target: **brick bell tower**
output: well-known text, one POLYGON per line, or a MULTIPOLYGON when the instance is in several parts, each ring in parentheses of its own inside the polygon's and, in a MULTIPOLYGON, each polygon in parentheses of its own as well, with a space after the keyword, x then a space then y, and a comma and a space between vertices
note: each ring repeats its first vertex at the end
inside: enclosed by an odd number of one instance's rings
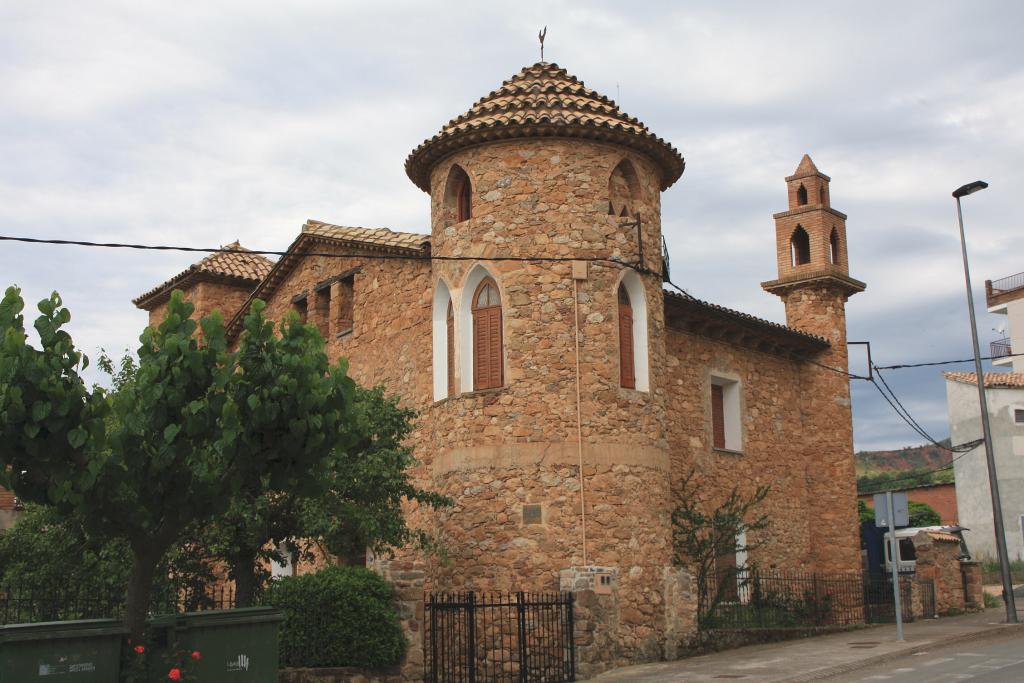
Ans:
POLYGON ((816 571, 852 571, 860 567, 849 377, 832 369, 848 371, 845 304, 849 297, 865 289, 866 284, 849 276, 846 224, 846 215, 830 207, 830 177, 819 171, 809 156, 804 154, 794 174, 787 177, 788 209, 775 215, 778 279, 762 283, 763 289, 783 299, 788 326, 828 339, 830 347, 801 368, 803 422, 806 426, 802 447, 812 506, 819 514, 819 523, 812 526, 812 538, 808 539, 809 559, 816 571))

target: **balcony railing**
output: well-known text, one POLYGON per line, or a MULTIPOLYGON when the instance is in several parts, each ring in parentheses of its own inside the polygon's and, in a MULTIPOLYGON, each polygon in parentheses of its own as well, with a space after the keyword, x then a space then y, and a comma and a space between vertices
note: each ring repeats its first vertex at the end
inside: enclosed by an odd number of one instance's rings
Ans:
POLYGON ((999 358, 1011 355, 1012 352, 1009 338, 1004 338, 990 343, 990 356, 993 358, 999 358))
POLYGON ((1018 297, 1000 298, 1004 295, 1020 290, 1024 290, 1024 272, 995 280, 985 281, 987 305, 991 306, 1018 297))

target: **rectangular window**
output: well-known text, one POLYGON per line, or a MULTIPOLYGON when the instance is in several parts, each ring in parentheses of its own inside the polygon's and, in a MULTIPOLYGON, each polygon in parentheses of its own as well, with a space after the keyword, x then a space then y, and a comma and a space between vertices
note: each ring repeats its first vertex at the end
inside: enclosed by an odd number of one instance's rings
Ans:
POLYGON ((738 451, 742 451, 742 437, 740 413, 740 385, 738 381, 717 377, 711 377, 711 398, 712 446, 716 449, 738 451))
POLYGON ((315 322, 321 334, 325 339, 329 336, 330 329, 331 285, 328 281, 317 286, 314 291, 314 300, 315 322))
POLYGON ((308 314, 308 302, 307 295, 304 293, 295 296, 292 300, 292 308, 298 313, 300 322, 304 323, 307 322, 308 314))
POLYGON ((1024 409, 1018 409, 1020 408, 1014 410, 1014 420, 1016 424, 1024 424, 1024 409))
POLYGON ((354 328, 354 272, 339 277, 333 286, 336 301, 335 306, 335 323, 336 335, 340 337, 351 333, 354 328))

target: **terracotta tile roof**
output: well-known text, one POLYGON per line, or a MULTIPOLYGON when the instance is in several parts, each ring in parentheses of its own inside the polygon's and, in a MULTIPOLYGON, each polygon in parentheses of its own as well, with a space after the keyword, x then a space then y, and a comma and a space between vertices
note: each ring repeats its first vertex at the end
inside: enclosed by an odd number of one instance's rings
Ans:
MULTIPOLYGON (((1011 373, 989 372, 984 374, 985 387, 995 387, 1024 388, 1024 373, 1011 373)), ((962 372, 948 371, 943 373, 946 379, 966 384, 977 385, 977 378, 976 373, 970 372, 962 372)))
MULTIPOLYGON (((736 329, 786 340, 787 350, 798 350, 804 352, 814 352, 824 350, 830 346, 830 342, 825 338, 729 308, 674 292, 664 291, 667 317, 669 306, 692 317, 706 319, 713 318, 721 325, 731 326, 736 329)), ((702 326, 698 325, 693 328, 698 334, 702 326)))
POLYGON ((386 228, 371 228, 338 226, 310 219, 302 226, 302 233, 330 239, 363 244, 407 249, 420 250, 430 241, 430 235, 402 232, 396 232, 386 228))
POLYGON ((961 539, 957 536, 955 534, 938 531, 927 531, 926 534, 933 539, 937 541, 944 542, 959 543, 961 539))
POLYGON ((180 288, 203 279, 229 281, 254 287, 268 275, 275 263, 262 255, 253 253, 235 241, 222 247, 225 251, 213 253, 188 268, 167 281, 134 299, 133 302, 138 308, 149 309, 163 302, 175 288, 180 288))
POLYGON ((370 228, 334 225, 308 218, 297 237, 288 248, 286 255, 281 258, 250 295, 248 299, 229 321, 227 328, 229 338, 233 338, 240 333, 245 317, 253 300, 257 298, 268 300, 290 273, 307 253, 318 251, 317 244, 341 243, 357 249, 407 254, 423 258, 430 256, 430 236, 425 234, 393 231, 387 228, 370 228))
POLYGON ((540 62, 524 69, 474 104, 469 111, 445 125, 439 133, 416 148, 406 160, 406 172, 416 185, 429 193, 429 175, 432 168, 440 159, 461 148, 496 140, 543 136, 579 137, 623 144, 647 154, 659 166, 663 191, 680 178, 685 166, 682 156, 672 145, 654 134, 639 120, 622 112, 614 101, 585 86, 583 82, 554 63, 540 62))

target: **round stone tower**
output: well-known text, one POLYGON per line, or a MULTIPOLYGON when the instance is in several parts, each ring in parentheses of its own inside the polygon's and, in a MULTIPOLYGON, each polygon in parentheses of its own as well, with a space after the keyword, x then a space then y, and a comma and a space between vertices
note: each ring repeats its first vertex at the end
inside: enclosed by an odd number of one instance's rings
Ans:
POLYGON ((554 590, 593 577, 622 604, 623 645, 656 654, 653 633, 670 558, 670 501, 663 374, 665 362, 660 215, 660 193, 681 177, 685 162, 673 147, 557 65, 541 62, 522 70, 412 152, 405 165, 408 175, 431 199, 433 274, 434 403, 420 416, 416 449, 434 489, 452 496, 456 505, 441 514, 439 534, 451 561, 431 569, 432 587, 483 590, 554 590))

